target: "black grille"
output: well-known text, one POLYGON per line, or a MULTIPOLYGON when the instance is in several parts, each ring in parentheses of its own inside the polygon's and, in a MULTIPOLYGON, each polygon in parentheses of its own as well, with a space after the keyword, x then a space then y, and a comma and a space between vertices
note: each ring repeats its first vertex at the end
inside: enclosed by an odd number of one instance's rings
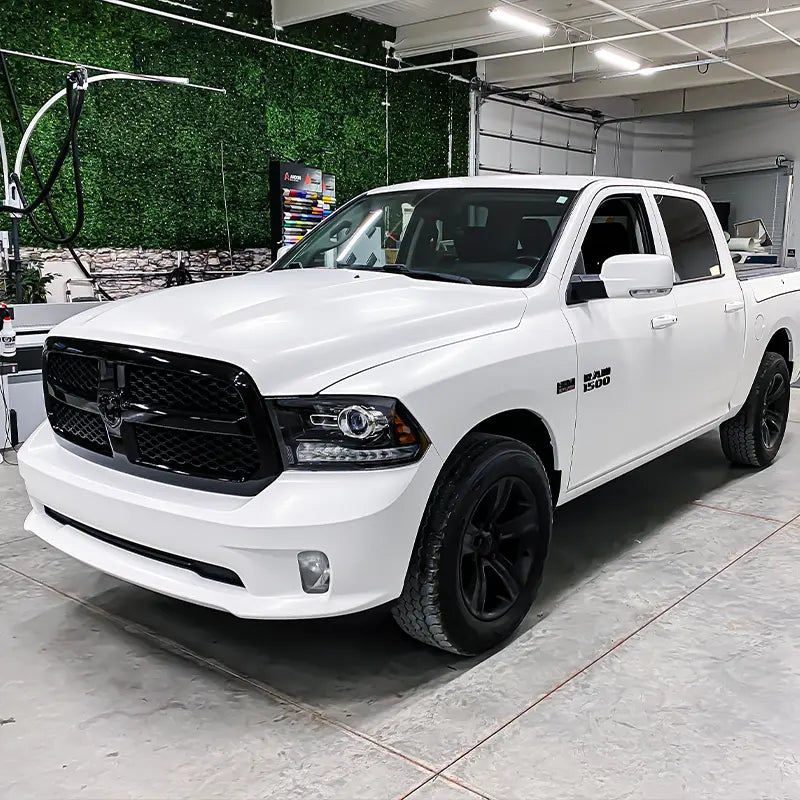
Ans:
POLYGON ((282 465, 273 430, 259 393, 251 378, 234 366, 210 360, 118 345, 69 339, 47 340, 44 365, 48 416, 55 432, 73 445, 112 458, 108 466, 167 482, 210 490, 252 495, 257 493, 280 473, 282 465))
POLYGON ((56 400, 51 410, 50 419, 52 426, 57 433, 77 444, 98 453, 109 455, 112 453, 108 435, 105 425, 99 415, 76 408, 56 400))
POLYGON ((186 412, 208 412, 220 414, 235 414, 239 416, 245 415, 245 407, 241 396, 233 384, 208 376, 188 375, 177 371, 130 365, 127 371, 127 390, 129 400, 133 403, 186 412))
POLYGON ((231 480, 247 480, 252 478, 258 470, 260 464, 258 451, 252 437, 196 432, 173 429, 144 424, 135 426, 140 462, 152 466, 211 477, 225 477, 231 480))
POLYGON ((75 355, 68 355, 56 352, 49 355, 48 360, 48 375, 50 382, 68 392, 80 394, 91 399, 96 398, 98 385, 100 380, 99 363, 97 359, 75 355))

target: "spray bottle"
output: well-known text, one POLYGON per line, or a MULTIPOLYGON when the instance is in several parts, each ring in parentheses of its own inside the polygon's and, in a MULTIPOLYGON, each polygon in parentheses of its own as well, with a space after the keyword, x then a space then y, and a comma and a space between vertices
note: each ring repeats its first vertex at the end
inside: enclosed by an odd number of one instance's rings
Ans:
POLYGON ((12 311, 4 304, 0 302, 0 360, 12 361, 16 355, 16 333, 13 326, 12 315, 12 311))

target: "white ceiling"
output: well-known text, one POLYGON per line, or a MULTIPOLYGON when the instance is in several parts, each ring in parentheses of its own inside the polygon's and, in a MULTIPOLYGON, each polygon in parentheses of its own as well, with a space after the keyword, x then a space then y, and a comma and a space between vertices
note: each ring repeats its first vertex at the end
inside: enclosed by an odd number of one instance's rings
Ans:
POLYGON ((783 0, 763 6, 742 0, 711 2, 707 0, 570 0, 561 3, 554 0, 396 0, 273 0, 274 21, 283 26, 344 12, 396 27, 395 52, 408 63, 416 56, 439 53, 445 61, 453 48, 465 48, 489 59, 478 64, 488 82, 508 87, 558 83, 540 90, 553 98, 586 104, 593 99, 626 97, 634 100, 640 113, 703 109, 800 96, 800 0, 783 0), (716 63, 700 70, 695 66, 660 72, 651 76, 614 77, 620 70, 598 63, 592 39, 640 33, 650 26, 660 29, 700 22, 715 24, 673 33, 681 42, 657 32, 607 45, 632 56, 645 66, 657 66, 707 58, 707 54, 730 59, 728 63, 716 63), (547 21, 555 32, 545 40, 490 18, 488 9, 499 5, 547 21), (796 12, 725 23, 726 18, 797 7, 796 12), (544 47, 544 51, 507 57, 503 54, 544 47), (577 48, 563 48, 568 42, 582 42, 577 48), (763 23, 779 28, 780 34, 763 23))

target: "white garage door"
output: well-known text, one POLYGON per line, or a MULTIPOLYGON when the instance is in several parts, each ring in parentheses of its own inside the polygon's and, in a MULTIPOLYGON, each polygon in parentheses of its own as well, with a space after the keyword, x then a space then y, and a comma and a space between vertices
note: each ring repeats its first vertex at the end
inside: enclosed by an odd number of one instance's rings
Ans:
POLYGON ((479 161, 479 174, 503 172, 533 174, 591 174, 593 166, 593 142, 594 126, 591 120, 572 118, 555 112, 523 107, 515 103, 489 99, 481 105, 478 149, 479 161))

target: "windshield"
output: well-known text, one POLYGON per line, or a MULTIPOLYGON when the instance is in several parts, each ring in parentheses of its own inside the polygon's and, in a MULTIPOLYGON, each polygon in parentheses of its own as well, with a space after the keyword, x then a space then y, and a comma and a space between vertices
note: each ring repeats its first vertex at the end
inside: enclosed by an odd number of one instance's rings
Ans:
POLYGON ((363 196, 344 207, 307 235, 276 263, 275 269, 298 268, 341 268, 386 270, 420 278, 449 279, 485 285, 512 286, 529 284, 537 276, 550 250, 556 233, 575 196, 575 191, 532 189, 521 190, 460 188, 381 193, 363 196))

